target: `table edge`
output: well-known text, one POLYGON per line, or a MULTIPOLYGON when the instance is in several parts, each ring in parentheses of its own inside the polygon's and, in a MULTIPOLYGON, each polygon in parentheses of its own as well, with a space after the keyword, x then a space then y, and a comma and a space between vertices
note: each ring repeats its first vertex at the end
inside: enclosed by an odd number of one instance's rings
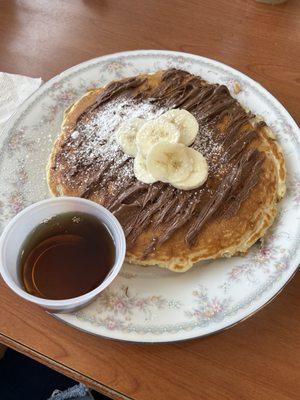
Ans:
POLYGON ((0 333, 0 343, 39 362, 40 363, 78 382, 84 383, 87 386, 114 400, 131 400, 134 398, 129 397, 118 391, 87 376, 51 358, 46 356, 39 352, 17 341, 2 333, 0 333))

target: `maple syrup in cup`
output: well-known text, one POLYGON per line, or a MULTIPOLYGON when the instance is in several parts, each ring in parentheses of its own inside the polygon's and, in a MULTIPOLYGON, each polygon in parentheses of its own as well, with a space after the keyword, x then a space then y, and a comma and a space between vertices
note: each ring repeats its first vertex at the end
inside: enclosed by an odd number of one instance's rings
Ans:
POLYGON ((19 255, 18 266, 21 280, 26 291, 32 295, 47 299, 59 300, 77 297, 85 294, 93 290, 102 283, 114 264, 115 258, 115 248, 113 239, 107 227, 97 218, 88 214, 73 212, 68 212, 51 217, 40 224, 31 232, 23 245, 19 255))
POLYGON ((28 207, 13 218, 4 230, 0 239, 0 272, 7 285, 18 295, 51 311, 58 312, 66 312, 81 308, 89 303, 111 283, 122 267, 126 250, 126 242, 122 228, 116 218, 105 208, 89 200, 71 197, 60 197, 42 201, 28 207))

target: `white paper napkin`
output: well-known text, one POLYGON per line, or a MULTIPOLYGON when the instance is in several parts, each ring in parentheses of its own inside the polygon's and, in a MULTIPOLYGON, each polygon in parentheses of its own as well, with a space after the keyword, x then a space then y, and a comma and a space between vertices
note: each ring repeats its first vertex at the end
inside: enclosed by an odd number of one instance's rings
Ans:
POLYGON ((39 88, 42 83, 41 78, 32 78, 24 76, 11 74, 0 72, 0 135, 5 124, 11 115, 15 112, 19 105, 27 99, 33 92, 39 88))

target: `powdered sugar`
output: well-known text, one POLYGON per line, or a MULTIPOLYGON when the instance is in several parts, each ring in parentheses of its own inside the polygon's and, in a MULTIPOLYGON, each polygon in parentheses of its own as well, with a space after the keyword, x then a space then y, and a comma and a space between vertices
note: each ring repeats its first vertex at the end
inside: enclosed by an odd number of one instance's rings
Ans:
POLYGON ((221 143, 216 141, 214 137, 214 131, 207 126, 204 125, 199 127, 199 132, 192 146, 195 150, 199 151, 205 157, 208 162, 209 166, 209 172, 215 175, 223 175, 226 171, 223 169, 227 166, 221 161, 224 155, 224 149, 221 143))
MULTIPOLYGON (((122 186, 129 179, 134 177, 133 164, 133 158, 125 154, 117 142, 115 134, 121 123, 136 118, 142 118, 146 120, 155 119, 168 110, 155 104, 150 99, 144 100, 137 100, 126 97, 122 97, 114 99, 95 110, 88 111, 79 121, 70 136, 66 146, 68 150, 65 153, 69 166, 79 166, 85 171, 84 175, 89 181, 90 173, 90 168, 100 169, 104 164, 109 166, 103 174, 101 181, 105 185, 111 177, 114 176, 114 185, 122 186)), ((209 172, 215 175, 224 173, 223 168, 225 164, 220 162, 224 151, 222 145, 214 139, 214 131, 207 126, 200 125, 199 132, 192 146, 194 149, 202 153, 207 160, 209 165, 209 172)))
POLYGON ((72 132, 71 137, 71 138, 75 140, 76 139, 78 138, 79 134, 79 132, 75 130, 75 131, 72 132))
POLYGON ((113 172, 117 172, 116 181, 121 184, 123 180, 134 176, 133 169, 133 163, 131 157, 123 153, 118 143, 116 142, 115 133, 120 124, 128 120, 135 118, 153 119, 162 114, 166 110, 151 103, 151 99, 144 101, 137 101, 133 99, 124 97, 115 99, 95 110, 86 113, 79 121, 75 129, 71 134, 67 146, 73 150, 67 153, 68 160, 71 164, 75 163, 87 167, 94 163, 109 164, 110 168, 105 173, 103 177, 104 183, 106 177, 113 172))

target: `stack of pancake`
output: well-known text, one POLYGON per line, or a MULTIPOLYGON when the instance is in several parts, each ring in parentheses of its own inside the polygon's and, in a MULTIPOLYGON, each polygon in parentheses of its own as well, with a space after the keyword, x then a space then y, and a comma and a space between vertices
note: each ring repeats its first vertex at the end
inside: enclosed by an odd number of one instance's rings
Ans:
POLYGON ((127 260, 138 265, 156 265, 178 272, 185 271, 198 261, 245 253, 256 241, 262 237, 273 222, 277 213, 277 203, 285 194, 285 165, 282 152, 271 130, 263 121, 244 109, 224 85, 211 84, 185 71, 171 69, 110 82, 106 87, 89 91, 80 99, 66 110, 60 134, 54 145, 47 168, 48 184, 53 195, 79 196, 92 200, 107 207, 119 220, 124 229, 127 242, 127 260), (148 184, 138 181, 133 172, 133 158, 122 151, 115 138, 115 132, 123 121, 133 118, 143 118, 150 120, 173 108, 186 109, 195 117, 200 127, 197 136, 191 147, 202 153, 208 164, 208 178, 200 188, 189 190, 180 190, 167 183, 159 182, 148 184))

